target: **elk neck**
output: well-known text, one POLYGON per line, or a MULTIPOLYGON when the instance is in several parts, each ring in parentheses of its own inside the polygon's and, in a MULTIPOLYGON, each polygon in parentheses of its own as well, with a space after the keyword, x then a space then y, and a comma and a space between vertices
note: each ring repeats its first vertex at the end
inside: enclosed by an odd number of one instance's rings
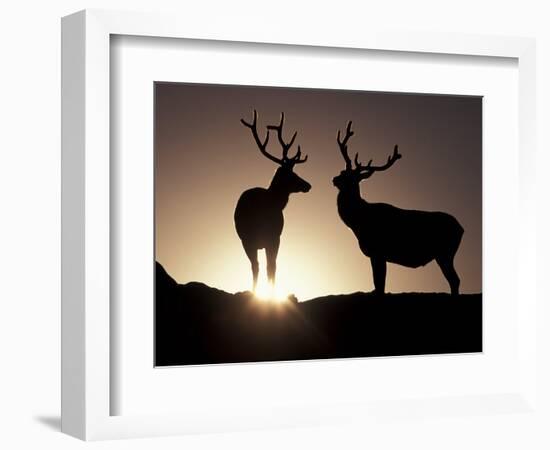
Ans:
POLYGON ((288 202, 290 194, 289 190, 280 182, 278 182, 278 177, 275 176, 271 182, 271 183, 267 190, 271 197, 273 202, 273 206, 281 209, 282 210, 285 208, 288 202))
POLYGON ((360 192, 359 185, 347 187, 339 191, 337 198, 337 205, 339 214, 344 223, 352 229, 360 216, 359 211, 369 203, 361 197, 360 192))

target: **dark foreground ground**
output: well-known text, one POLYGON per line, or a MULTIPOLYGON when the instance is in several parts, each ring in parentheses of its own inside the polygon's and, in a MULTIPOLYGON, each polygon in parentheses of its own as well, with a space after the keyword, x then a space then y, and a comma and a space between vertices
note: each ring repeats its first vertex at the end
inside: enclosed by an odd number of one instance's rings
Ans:
POLYGON ((392 294, 378 297, 371 293, 359 293, 323 297, 300 303, 275 304, 259 302, 248 292, 231 294, 194 282, 179 286, 157 262, 156 277, 156 353, 156 366, 195 364, 379 356, 474 352, 482 351, 482 294, 452 296, 447 294, 415 293, 392 294))

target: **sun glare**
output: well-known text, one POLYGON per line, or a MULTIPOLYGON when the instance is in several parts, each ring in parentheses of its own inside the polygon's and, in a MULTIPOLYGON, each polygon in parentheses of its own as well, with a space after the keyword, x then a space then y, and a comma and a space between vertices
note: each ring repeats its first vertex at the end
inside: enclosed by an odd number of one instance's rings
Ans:
POLYGON ((266 281, 264 282, 259 281, 259 282, 254 293, 257 299, 261 301, 268 302, 282 303, 287 301, 290 295, 283 287, 277 284, 274 286, 270 283, 266 281))

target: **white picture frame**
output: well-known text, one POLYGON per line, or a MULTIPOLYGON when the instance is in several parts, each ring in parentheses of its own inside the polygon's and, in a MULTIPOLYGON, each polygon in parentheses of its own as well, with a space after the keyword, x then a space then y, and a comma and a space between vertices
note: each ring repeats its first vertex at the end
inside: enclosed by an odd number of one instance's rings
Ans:
POLYGON ((535 45, 533 39, 426 33, 428 34, 373 31, 356 33, 342 28, 331 32, 316 29, 279 31, 276 26, 265 25, 260 29, 235 29, 229 24, 217 23, 215 28, 205 28, 204 24, 189 17, 176 17, 166 15, 87 10, 65 17, 62 23, 62 125, 62 210, 62 430, 66 433, 87 440, 155 436, 198 432, 242 430, 275 426, 326 423, 353 418, 370 418, 391 413, 389 405, 380 401, 370 404, 345 402, 331 405, 330 411, 319 410, 319 405, 304 405, 299 408, 277 407, 273 415, 242 411, 237 415, 229 405, 220 405, 219 411, 207 413, 111 415, 111 404, 110 351, 112 327, 109 301, 111 293, 110 267, 111 243, 110 181, 113 176, 110 169, 110 39, 112 35, 161 37, 249 43, 282 44, 339 49, 364 49, 386 51, 514 58, 518 61, 519 85, 519 180, 518 191, 520 219, 518 236, 517 273, 523 287, 517 317, 519 374, 515 391, 488 395, 481 394, 460 398, 404 400, 399 403, 401 412, 408 410, 413 414, 419 408, 445 409, 460 414, 489 413, 507 409, 519 412, 536 411, 536 322, 535 259, 536 247, 534 203, 535 127, 535 45))

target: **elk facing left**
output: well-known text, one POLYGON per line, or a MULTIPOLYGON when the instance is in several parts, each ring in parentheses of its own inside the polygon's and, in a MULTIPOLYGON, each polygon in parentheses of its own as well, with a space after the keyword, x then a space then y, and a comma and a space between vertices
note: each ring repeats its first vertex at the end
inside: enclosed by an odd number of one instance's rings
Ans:
POLYGON ((371 159, 366 165, 361 164, 357 152, 353 164, 348 152, 348 141, 354 134, 351 120, 347 126, 345 135, 342 139, 339 130, 336 139, 346 167, 333 180, 334 186, 338 189, 337 204, 339 216, 344 223, 356 235, 361 252, 371 260, 375 291, 380 294, 384 294, 386 277, 386 264, 392 263, 411 268, 423 267, 434 259, 441 269, 453 295, 459 294, 460 279, 454 267, 454 258, 460 244, 464 230, 455 217, 443 212, 407 210, 383 203, 371 203, 361 197, 359 184, 374 174, 389 170, 401 157, 397 144, 384 165, 374 166, 371 159))

